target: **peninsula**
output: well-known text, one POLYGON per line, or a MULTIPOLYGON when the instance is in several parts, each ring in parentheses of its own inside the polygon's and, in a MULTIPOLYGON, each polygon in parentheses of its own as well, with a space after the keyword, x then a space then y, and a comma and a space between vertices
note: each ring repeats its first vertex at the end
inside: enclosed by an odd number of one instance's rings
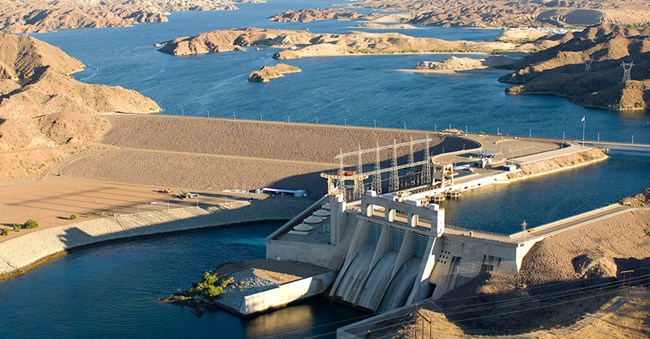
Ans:
POLYGON ((650 106, 650 43, 647 37, 650 33, 650 28, 640 29, 633 29, 618 25, 606 24, 587 28, 580 32, 570 32, 553 39, 560 41, 560 45, 525 57, 515 64, 515 71, 498 79, 503 82, 517 84, 507 89, 507 93, 512 95, 525 94, 552 94, 565 97, 574 102, 584 106, 620 110, 643 110, 650 106), (630 68, 629 79, 625 75, 624 64, 630 68))
POLYGON ((317 57, 362 54, 406 54, 429 53, 490 53, 496 51, 511 51, 528 52, 549 47, 557 43, 541 40, 530 43, 456 41, 450 41, 433 38, 419 38, 397 33, 382 33, 352 32, 341 34, 314 34, 304 30, 279 30, 256 28, 217 30, 188 37, 183 37, 163 42, 161 52, 176 55, 187 55, 226 52, 226 51, 243 50, 249 46, 256 46, 260 45, 283 49, 273 56, 277 59, 292 59, 306 57, 317 57))

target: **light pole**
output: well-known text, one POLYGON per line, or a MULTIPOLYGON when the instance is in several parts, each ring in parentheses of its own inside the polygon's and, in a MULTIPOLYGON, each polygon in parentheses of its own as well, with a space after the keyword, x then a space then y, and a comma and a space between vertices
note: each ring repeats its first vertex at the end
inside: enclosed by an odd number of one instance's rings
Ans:
POLYGON ((287 120, 288 124, 290 121, 290 117, 291 116, 287 115, 287 120))
POLYGON ((406 121, 403 121, 403 129, 406 130, 406 121))
POLYGON ((585 139, 586 123, 586 114, 582 119, 583 127, 582 144, 584 147, 585 139))
POLYGON ((528 225, 526 221, 524 220, 521 225, 522 227, 523 237, 524 243, 526 240, 526 229, 528 225))
POLYGON ((437 132, 437 124, 434 124, 434 132, 437 132))

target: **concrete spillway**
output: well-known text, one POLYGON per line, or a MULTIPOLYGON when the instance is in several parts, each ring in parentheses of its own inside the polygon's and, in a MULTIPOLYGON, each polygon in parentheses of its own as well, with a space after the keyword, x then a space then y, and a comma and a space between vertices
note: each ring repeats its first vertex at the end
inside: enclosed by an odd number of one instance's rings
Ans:
POLYGON ((386 293, 385 293, 377 311, 382 312, 400 307, 405 306, 409 295, 413 288, 413 285, 417 275, 422 259, 422 258, 415 256, 407 261, 398 271, 391 282, 386 293))
POLYGON ((373 246, 367 246, 358 252, 358 253, 354 258, 346 272, 342 272, 343 276, 338 288, 335 292, 335 295, 343 300, 353 303, 357 303, 355 301, 356 297, 362 289, 365 283, 368 272, 373 258, 374 250, 375 250, 373 246))
POLYGON ((379 304, 391 281, 391 277, 394 266, 398 256, 398 252, 394 251, 388 251, 377 263, 373 268, 364 286, 357 303, 360 306, 374 311, 378 308, 379 304))

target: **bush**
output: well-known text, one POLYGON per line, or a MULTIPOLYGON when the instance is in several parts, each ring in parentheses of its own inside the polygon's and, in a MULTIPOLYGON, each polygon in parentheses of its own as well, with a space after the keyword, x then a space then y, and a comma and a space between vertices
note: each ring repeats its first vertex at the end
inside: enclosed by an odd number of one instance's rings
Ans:
POLYGON ((200 295, 208 299, 212 300, 221 295, 226 287, 230 284, 234 282, 234 278, 230 277, 225 279, 219 277, 217 273, 209 272, 209 271, 204 273, 202 279, 200 283, 194 285, 188 292, 190 295, 195 296, 200 295))
POLYGON ((10 231, 6 228, 2 228, 1 230, 0 228, 0 235, 3 236, 8 236, 9 232, 10 231))
POLYGON ((78 217, 77 214, 71 214, 69 218, 70 220, 74 220, 78 217))
POLYGON ((25 228, 30 229, 37 228, 39 225, 37 221, 33 219, 30 219, 26 221, 24 225, 25 228))
POLYGON ((22 226, 21 228, 21 225, 17 224, 13 224, 13 231, 17 232, 21 230, 22 226))

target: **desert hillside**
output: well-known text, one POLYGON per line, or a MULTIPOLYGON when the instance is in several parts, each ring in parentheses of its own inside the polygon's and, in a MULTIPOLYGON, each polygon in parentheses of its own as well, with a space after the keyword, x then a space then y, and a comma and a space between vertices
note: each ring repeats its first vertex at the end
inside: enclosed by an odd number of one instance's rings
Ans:
POLYGON ((650 41, 648 37, 650 28, 639 30, 616 25, 601 25, 587 28, 581 32, 569 33, 559 38, 561 42, 558 46, 533 54, 522 59, 515 65, 515 72, 501 77, 500 81, 519 84, 508 89, 509 95, 532 93, 553 94, 566 97, 580 105, 620 110, 644 110, 650 105, 650 41), (623 82, 623 72, 622 62, 634 63, 630 73, 630 81, 623 82), (591 62, 590 71, 585 63, 591 62))
POLYGON ((409 22, 419 24, 441 26, 486 27, 567 27, 594 25, 605 23, 632 25, 647 25, 650 21, 650 2, 643 0, 569 0, 553 1, 549 0, 531 1, 524 1, 494 0, 489 2, 477 0, 434 0, 430 1, 408 0, 363 0, 346 6, 377 9, 394 12, 411 12, 412 16, 409 22))
POLYGON ((0 179, 4 179, 32 174, 35 167, 42 170, 53 162, 53 158, 62 155, 54 150, 59 146, 80 145, 98 140, 110 127, 109 123, 99 112, 153 113, 161 110, 153 100, 139 94, 135 91, 115 86, 94 85, 81 83, 68 75, 83 69, 83 64, 55 47, 31 37, 0 33, 0 116, 0 152, 6 152, 0 160, 3 173, 0 179), (42 158, 35 154, 36 150, 47 150, 42 158), (22 151, 26 152, 25 159, 19 158, 22 151))
POLYGON ((187 55, 224 52, 236 50, 244 50, 249 46, 266 46, 283 49, 274 56, 277 59, 292 59, 304 57, 334 56, 356 54, 432 53, 464 52, 489 53, 497 50, 504 51, 530 51, 548 47, 548 41, 542 40, 530 43, 451 41, 433 38, 418 38, 396 33, 380 33, 352 32, 341 34, 315 34, 302 30, 281 30, 254 28, 217 30, 190 37, 183 37, 161 43, 161 52, 176 55, 187 55))
POLYGON ((204 10, 236 10, 235 2, 260 2, 264 0, 156 0, 151 1, 143 0, 62 0, 55 1, 47 0, 0 0, 0 30, 13 33, 26 32, 43 32, 66 28, 93 28, 129 26, 140 23, 168 22, 169 11, 204 10))

